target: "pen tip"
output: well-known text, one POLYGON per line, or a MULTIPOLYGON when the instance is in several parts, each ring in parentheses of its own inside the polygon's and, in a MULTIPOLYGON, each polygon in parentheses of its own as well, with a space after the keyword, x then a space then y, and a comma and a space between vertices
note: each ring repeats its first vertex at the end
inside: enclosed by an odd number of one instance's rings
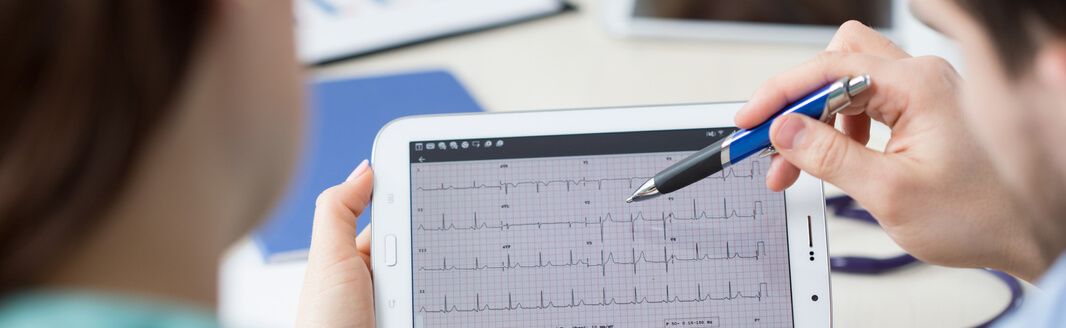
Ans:
POLYGON ((627 203, 631 203, 635 200, 634 199, 632 196, 628 198, 624 201, 627 203))

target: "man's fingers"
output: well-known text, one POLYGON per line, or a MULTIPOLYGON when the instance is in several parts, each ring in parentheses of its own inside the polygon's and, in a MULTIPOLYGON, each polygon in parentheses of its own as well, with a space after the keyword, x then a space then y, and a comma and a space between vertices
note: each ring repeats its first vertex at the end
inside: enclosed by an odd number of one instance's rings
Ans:
POLYGON ((771 165, 766 178, 767 187, 773 191, 781 191, 795 183, 799 176, 800 170, 779 155, 774 155, 772 158, 771 165))
POLYGON ((871 28, 857 21, 852 20, 841 25, 828 45, 825 50, 830 51, 861 53, 867 54, 887 59, 900 59, 910 57, 910 55, 882 34, 871 28))
POLYGON ((850 194, 870 194, 867 188, 876 187, 881 165, 888 159, 841 133, 829 125, 802 115, 790 114, 775 120, 771 128, 771 139, 783 158, 802 170, 826 181, 834 184, 850 194))
POLYGON ((843 129, 846 135, 860 144, 865 145, 869 142, 870 134, 871 118, 863 112, 857 115, 845 116, 837 116, 841 117, 843 129))
POLYGON ((763 122, 789 104, 802 98, 821 87, 844 76, 855 76, 868 73, 874 76, 875 82, 865 91, 854 99, 855 104, 865 104, 872 95, 877 93, 880 85, 877 81, 887 62, 885 59, 870 55, 835 52, 823 52, 813 59, 767 81, 756 92, 751 99, 736 115, 735 122, 740 128, 751 128, 763 122))

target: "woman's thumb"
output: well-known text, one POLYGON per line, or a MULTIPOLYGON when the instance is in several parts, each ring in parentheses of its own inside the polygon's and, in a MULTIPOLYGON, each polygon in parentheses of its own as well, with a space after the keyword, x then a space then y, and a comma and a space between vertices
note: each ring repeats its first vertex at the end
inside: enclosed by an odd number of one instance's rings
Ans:
POLYGON ((327 265, 331 262, 342 260, 350 256, 354 258, 357 254, 356 246, 357 220, 369 203, 372 197, 373 173, 365 160, 345 181, 322 192, 317 199, 312 232, 311 253, 311 262, 324 261, 327 265))
POLYGON ((358 218, 371 199, 374 174, 365 160, 344 182, 322 192, 316 202, 310 251, 301 296, 297 327, 374 327, 372 287, 369 267, 356 242, 356 226, 358 218))

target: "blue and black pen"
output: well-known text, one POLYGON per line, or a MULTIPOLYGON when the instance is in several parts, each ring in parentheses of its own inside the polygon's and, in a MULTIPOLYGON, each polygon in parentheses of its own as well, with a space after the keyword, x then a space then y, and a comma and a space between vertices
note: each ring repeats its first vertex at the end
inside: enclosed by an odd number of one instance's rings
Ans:
POLYGON ((638 188, 626 201, 627 203, 645 200, 681 189, 720 171, 748 157, 761 152, 760 157, 768 156, 776 152, 772 147, 769 132, 772 121, 781 115, 794 113, 801 114, 827 122, 837 113, 851 104, 852 97, 869 88, 871 80, 867 74, 856 77, 844 77, 829 84, 801 99, 788 105, 764 122, 750 130, 742 129, 698 151, 661 171, 638 188))

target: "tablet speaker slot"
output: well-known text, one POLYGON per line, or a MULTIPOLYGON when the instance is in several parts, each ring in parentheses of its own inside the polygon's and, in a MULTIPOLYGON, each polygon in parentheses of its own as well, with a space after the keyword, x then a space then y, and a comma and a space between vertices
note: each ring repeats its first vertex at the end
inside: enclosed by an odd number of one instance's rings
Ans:
POLYGON ((812 219, 810 215, 809 216, 808 214, 807 219, 808 236, 809 248, 813 248, 812 227, 812 219))

